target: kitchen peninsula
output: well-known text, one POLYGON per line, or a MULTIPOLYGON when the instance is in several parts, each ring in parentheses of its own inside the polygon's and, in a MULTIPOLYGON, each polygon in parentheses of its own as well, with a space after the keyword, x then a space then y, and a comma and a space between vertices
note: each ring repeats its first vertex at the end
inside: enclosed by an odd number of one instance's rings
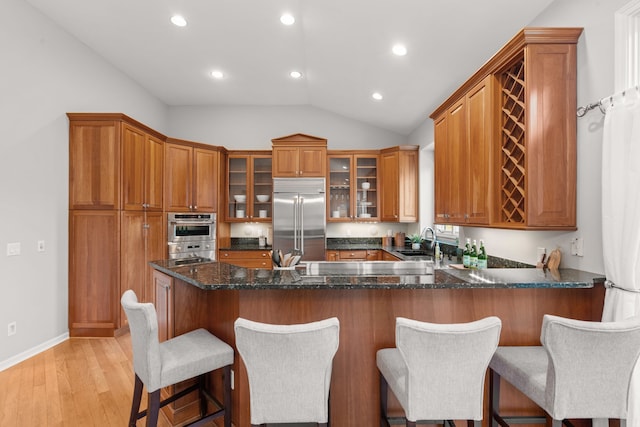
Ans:
MULTIPOLYGON (((458 270, 432 264, 420 274, 374 275, 307 274, 306 270, 273 270, 251 269, 215 262, 176 266, 172 261, 152 261, 157 297, 161 336, 168 337, 180 334, 202 326, 234 346, 233 323, 237 317, 278 324, 302 323, 335 316, 340 320, 340 345, 334 361, 331 389, 331 424, 337 427, 378 425, 378 376, 375 364, 376 350, 395 345, 395 318, 399 316, 440 323, 469 321, 492 315, 502 318, 501 345, 538 345, 542 316, 547 313, 587 320, 600 320, 604 296, 600 276, 571 269, 563 269, 553 273, 537 269, 518 269, 458 270)), ((249 394, 246 372, 240 357, 236 357, 234 365, 235 375, 233 417, 235 426, 249 426, 249 394)), ((502 404, 526 414, 537 414, 535 407, 505 385, 502 404)))

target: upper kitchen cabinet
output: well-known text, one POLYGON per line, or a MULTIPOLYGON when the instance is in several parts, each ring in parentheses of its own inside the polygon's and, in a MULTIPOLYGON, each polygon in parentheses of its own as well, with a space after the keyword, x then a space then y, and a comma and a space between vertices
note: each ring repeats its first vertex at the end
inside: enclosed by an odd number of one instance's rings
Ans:
POLYGON ((122 114, 116 113, 67 113, 70 120, 70 209, 91 209, 162 210, 162 193, 164 136, 150 128, 122 114))
POLYGON ((419 201, 418 197, 419 177, 419 167, 418 146, 399 146, 381 150, 380 159, 380 221, 385 222, 417 222, 419 201))
POLYGON ((221 181, 220 154, 218 147, 186 141, 168 138, 165 147, 165 210, 169 212, 217 212, 219 185, 221 181))
POLYGON ((378 180, 378 166, 379 156, 377 151, 358 152, 352 151, 330 151, 328 155, 327 190, 328 197, 327 210, 327 221, 331 222, 350 221, 373 221, 379 219, 378 210, 379 201, 378 180))
POLYGON ((271 199, 273 190, 272 171, 272 157, 269 151, 257 151, 251 152, 233 151, 229 152, 227 169, 228 171, 226 199, 227 208, 225 213, 227 221, 232 222, 257 221, 271 221, 272 215, 272 203, 271 199))
POLYGON ((121 162, 121 120, 123 116, 119 114, 100 115, 96 114, 74 113, 68 113, 69 123, 69 209, 119 209, 121 180, 120 168, 121 162))
POLYGON ((574 230, 576 226, 576 46, 582 28, 525 28, 511 40, 430 116, 434 119, 436 158, 435 190, 436 194, 436 222, 446 222, 464 225, 487 225, 493 227, 523 229, 557 229, 574 230), (462 216, 455 210, 457 194, 443 180, 450 180, 455 172, 467 185, 465 191, 466 207, 462 216), (452 140, 468 148, 469 157, 447 154, 454 150, 452 140), (451 111, 462 101, 465 119, 452 118, 451 111))
POLYGON ((327 140, 325 139, 303 134, 294 134, 288 136, 272 139, 273 169, 273 177, 324 177, 326 166, 327 140))
POLYGON ((123 168, 123 209, 128 210, 139 210, 162 211, 163 183, 164 138, 157 134, 151 134, 124 122, 122 126, 123 154, 122 158, 123 168))
POLYGON ((435 217, 437 223, 449 223, 471 225, 485 225, 489 223, 489 218, 491 194, 489 185, 491 157, 491 128, 492 76, 488 76, 477 85, 434 121, 435 147, 435 217))

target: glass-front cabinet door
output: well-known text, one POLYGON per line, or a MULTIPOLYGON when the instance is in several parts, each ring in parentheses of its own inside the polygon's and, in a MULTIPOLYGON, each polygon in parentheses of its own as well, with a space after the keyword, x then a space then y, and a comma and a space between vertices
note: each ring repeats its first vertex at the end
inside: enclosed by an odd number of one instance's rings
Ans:
POLYGON ((332 222, 349 221, 373 221, 378 219, 378 185, 377 170, 378 155, 338 154, 329 154, 328 159, 329 170, 328 177, 328 207, 327 219, 332 222))
POLYGON ((252 220, 261 221, 271 221, 272 215, 272 196, 273 190, 272 167, 272 156, 252 156, 252 172, 251 176, 253 183, 253 208, 250 215, 252 220))
POLYGON ((378 181, 377 177, 378 169, 378 156, 354 156, 356 166, 355 171, 356 178, 355 182, 357 186, 356 191, 356 215, 358 219, 365 220, 378 219, 378 181))
POLYGON ((272 194, 273 190, 272 177, 272 156, 267 154, 240 154, 236 152, 228 156, 228 190, 226 219, 231 222, 270 222, 272 217, 272 194))
POLYGON ((228 159, 228 194, 226 215, 228 220, 232 220, 245 221, 248 214, 248 202, 250 196, 249 177, 249 157, 245 156, 238 156, 230 155, 228 159))
POLYGON ((352 212, 350 200, 351 198, 351 170, 352 156, 347 155, 343 156, 328 156, 329 164, 328 205, 329 212, 328 215, 328 220, 333 221, 344 221, 351 220, 352 212))

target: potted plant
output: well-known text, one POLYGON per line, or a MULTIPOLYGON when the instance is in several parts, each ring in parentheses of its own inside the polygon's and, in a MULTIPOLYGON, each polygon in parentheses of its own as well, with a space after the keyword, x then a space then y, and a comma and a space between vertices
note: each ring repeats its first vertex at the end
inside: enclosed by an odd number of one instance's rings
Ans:
POLYGON ((419 234, 415 234, 410 237, 410 240, 412 244, 412 249, 416 250, 420 249, 422 240, 421 236, 419 234))

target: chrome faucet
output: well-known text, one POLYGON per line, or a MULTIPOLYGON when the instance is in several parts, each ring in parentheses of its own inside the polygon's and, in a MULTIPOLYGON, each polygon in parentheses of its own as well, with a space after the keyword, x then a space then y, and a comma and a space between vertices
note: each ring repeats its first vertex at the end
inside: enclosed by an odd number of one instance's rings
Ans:
POLYGON ((437 239, 435 230, 431 227, 426 227, 422 230, 421 237, 424 240, 426 240, 426 234, 429 230, 430 231, 432 235, 432 240, 430 244, 429 243, 429 248, 430 250, 434 250, 436 243, 436 239, 437 239))

